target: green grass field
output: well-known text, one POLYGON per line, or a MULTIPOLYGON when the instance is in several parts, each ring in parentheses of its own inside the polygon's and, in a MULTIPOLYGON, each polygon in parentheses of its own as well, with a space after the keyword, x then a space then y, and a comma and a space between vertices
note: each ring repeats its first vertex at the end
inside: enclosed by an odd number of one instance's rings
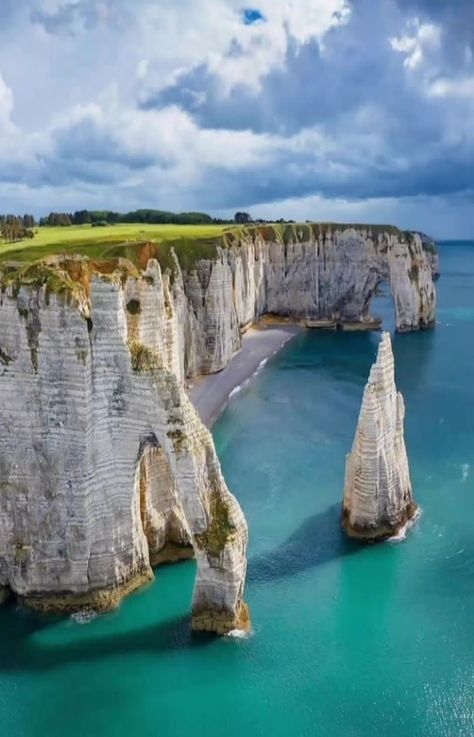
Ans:
POLYGON ((227 247, 231 244, 239 243, 242 234, 254 235, 257 231, 264 240, 287 244, 324 236, 328 230, 358 227, 371 232, 375 239, 378 233, 390 232, 403 237, 403 233, 393 226, 336 224, 326 223, 302 224, 269 223, 244 227, 232 225, 168 225, 122 224, 94 228, 90 225, 63 227, 37 227, 35 239, 9 244, 0 243, 0 264, 11 262, 28 265, 54 255, 80 254, 96 260, 127 258, 137 267, 144 269, 150 258, 157 258, 163 270, 174 270, 173 250, 183 270, 189 270, 198 260, 215 258, 218 246, 227 247))
POLYGON ((158 225, 136 224, 120 224, 103 227, 93 227, 89 225, 65 227, 43 227, 35 229, 37 233, 34 239, 10 244, 0 243, 0 261, 36 261, 51 255, 66 253, 80 253, 96 259, 105 258, 110 255, 121 255, 116 248, 119 244, 126 244, 127 256, 133 248, 133 242, 153 241, 157 243, 163 243, 182 239, 187 242, 198 241, 218 236, 229 226, 211 225, 158 225))

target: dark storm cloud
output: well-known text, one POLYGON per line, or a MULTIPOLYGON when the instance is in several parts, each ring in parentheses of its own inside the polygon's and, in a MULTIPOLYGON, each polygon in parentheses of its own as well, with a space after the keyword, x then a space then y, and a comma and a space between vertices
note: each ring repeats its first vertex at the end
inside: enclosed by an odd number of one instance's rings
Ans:
POLYGON ((52 12, 39 7, 33 7, 30 12, 30 19, 33 24, 40 25, 51 35, 58 35, 62 34, 73 35, 82 30, 89 31, 101 26, 115 27, 119 29, 125 27, 130 18, 131 13, 140 11, 137 3, 135 10, 127 0, 70 0, 61 4, 52 12))
POLYGON ((223 209, 313 196, 353 202, 381 198, 471 198, 474 191, 474 93, 470 96, 470 81, 473 76, 474 0, 443 1, 429 0, 351 0, 352 16, 322 35, 291 32, 287 20, 277 28, 268 1, 253 5, 226 0, 199 0, 200 15, 195 15, 189 29, 183 29, 191 12, 197 13, 194 1, 181 10, 170 0, 157 3, 147 0, 66 0, 50 4, 31 0, 0 0, 0 27, 30 34, 44 60, 41 70, 21 71, 26 57, 8 61, 15 49, 4 45, 3 80, 12 89, 14 106, 10 115, 9 92, 0 85, 0 125, 16 124, 15 115, 27 78, 52 79, 35 101, 35 118, 28 141, 32 154, 17 161, 14 154, 23 147, 21 124, 0 164, 0 182, 68 192, 84 186, 105 199, 135 189, 138 197, 169 197, 165 205, 172 209, 178 200, 187 208, 223 209), (192 45, 198 35, 197 52, 175 57, 176 35, 162 53, 154 56, 154 28, 147 28, 148 22, 176 32, 192 45), (203 39, 208 23, 195 30, 200 20, 213 18, 211 11, 224 4, 228 11, 218 23, 232 27, 224 45, 203 39), (213 139, 223 134, 228 136, 213 157, 213 139), (68 100, 55 117, 48 111, 67 96, 68 100), (61 80, 63 58, 69 69, 61 80))
POLYGON ((86 161, 90 163, 91 167, 95 165, 98 169, 106 162, 118 164, 132 170, 140 170, 157 163, 159 158, 159 152, 155 152, 154 157, 140 151, 132 151, 127 148, 124 143, 114 131, 97 123, 93 118, 87 117, 55 131, 53 155, 54 159, 69 162, 86 161))
MULTIPOLYGON (((474 136, 459 132, 458 136, 445 136, 446 128, 458 114, 460 121, 467 113, 465 100, 444 100, 428 94, 425 79, 403 65, 404 56, 392 48, 390 38, 416 33, 415 14, 428 14, 428 2, 399 0, 398 5, 387 0, 355 0, 351 22, 344 27, 335 29, 326 36, 323 49, 314 40, 299 48, 290 43, 285 69, 273 70, 263 81, 261 92, 257 97, 248 86, 235 87, 229 94, 223 95, 219 79, 202 64, 179 78, 179 82, 144 100, 142 105, 147 109, 176 103, 189 111, 203 127, 230 129, 250 129, 257 133, 270 133, 290 136, 304 129, 318 126, 329 134, 336 135, 340 144, 335 156, 319 159, 305 151, 307 165, 302 173, 294 166, 298 159, 295 155, 284 165, 252 178, 251 195, 259 201, 316 193, 329 197, 338 196, 347 198, 394 197, 424 194, 445 194, 474 190, 474 136), (357 154, 356 120, 361 110, 373 108, 380 113, 357 130, 362 135, 383 136, 383 162, 357 154), (344 162, 345 155, 356 157, 355 171, 349 168, 342 178, 334 175, 331 164, 344 162), (412 163, 407 165, 400 172, 400 159, 412 163)), ((450 34, 459 23, 459 13, 445 9, 446 3, 441 3, 429 14, 428 21, 446 22, 450 32, 443 39, 447 46, 438 50, 440 57, 450 56, 450 65, 454 66, 450 34)), ((474 3, 461 3, 470 19, 474 3)))
POLYGON ((366 168, 349 164, 340 175, 335 175, 327 160, 315 158, 282 157, 275 166, 262 168, 256 178, 251 170, 242 172, 240 178, 224 176, 218 169, 209 176, 209 186, 205 194, 208 208, 231 208, 236 201, 253 205, 317 195, 330 199, 334 198, 353 201, 383 198, 402 198, 424 196, 432 197, 457 195, 462 192, 474 199, 474 185, 471 162, 464 159, 464 152, 458 152, 458 157, 451 152, 449 161, 443 157, 396 172, 393 168, 373 165, 366 168), (244 191, 241 182, 245 179, 246 184, 244 191))
POLYGON ((446 34, 454 45, 468 43, 472 46, 474 42, 474 3, 470 0, 397 0, 397 4, 404 12, 418 15, 421 19, 427 19, 441 24, 446 34))
POLYGON ((71 2, 60 5, 56 11, 50 13, 39 9, 33 9, 31 12, 31 21, 36 24, 42 25, 48 33, 53 34, 65 31, 72 32, 76 23, 84 24, 85 27, 92 28, 97 21, 97 13, 95 10, 94 5, 86 0, 79 0, 76 2, 71 2))

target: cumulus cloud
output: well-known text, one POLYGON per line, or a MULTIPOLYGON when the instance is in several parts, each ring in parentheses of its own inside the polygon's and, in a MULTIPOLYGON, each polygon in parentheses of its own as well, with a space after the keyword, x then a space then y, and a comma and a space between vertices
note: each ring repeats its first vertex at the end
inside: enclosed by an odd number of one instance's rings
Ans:
POLYGON ((455 97, 466 98, 474 102, 474 76, 470 77, 458 78, 445 78, 441 77, 437 79, 430 85, 429 92, 433 97, 455 97))
POLYGON ((50 34, 56 34, 64 32, 72 34, 85 30, 89 30, 110 21, 115 17, 110 0, 71 0, 67 2, 47 2, 31 10, 31 19, 33 23, 40 25, 50 34))
MULTIPOLYGON (((6 203, 18 198, 18 209, 70 206, 201 208, 222 212, 243 207, 278 214, 278 201, 311 218, 312 205, 367 220, 381 203, 415 202, 426 218, 428 198, 447 203, 470 198, 474 189, 474 133, 472 127, 474 76, 470 1, 460 0, 457 14, 449 4, 415 0, 260 0, 248 4, 237 0, 135 0, 133 7, 128 0, 5 0, 1 7, 0 84, 0 193, 6 203), (28 57, 17 48, 18 33, 29 51, 28 57), (37 81, 34 106, 31 95, 31 75, 37 81)), ((405 206, 404 213, 416 213, 416 207, 405 206)))
MULTIPOLYGON (((164 87, 178 83, 183 78, 203 66, 218 81, 222 94, 227 95, 238 86, 248 87, 255 95, 259 92, 263 80, 273 69, 284 69, 289 46, 293 43, 299 48, 311 40, 322 42, 328 31, 347 22, 350 16, 350 9, 346 0, 289 0, 279 3, 269 0, 260 0, 257 8, 243 10, 239 0, 185 0, 179 7, 165 10, 161 8, 161 28, 165 30, 166 37, 155 45, 146 61, 146 74, 143 74, 144 64, 140 65, 141 95, 143 101, 149 101, 164 87), (174 51, 175 61, 171 74, 163 76, 171 47, 174 51)), ((153 10, 149 7, 147 23, 153 23, 153 10)))
POLYGON ((427 52, 435 51, 439 49, 441 36, 441 30, 439 26, 428 23, 420 23, 417 18, 413 25, 413 33, 408 33, 398 38, 396 37, 390 39, 391 47, 405 56, 404 65, 409 69, 413 70, 420 66, 425 60, 427 52))

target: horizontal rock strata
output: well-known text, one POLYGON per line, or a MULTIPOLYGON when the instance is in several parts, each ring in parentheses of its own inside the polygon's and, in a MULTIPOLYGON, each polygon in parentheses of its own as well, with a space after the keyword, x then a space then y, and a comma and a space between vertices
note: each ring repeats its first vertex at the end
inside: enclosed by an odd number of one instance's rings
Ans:
POLYGON ((179 249, 173 275, 172 296, 179 312, 184 350, 184 370, 187 376, 216 372, 224 368, 240 346, 242 332, 251 324, 268 314, 299 321, 310 327, 372 329, 381 323, 370 315, 371 301, 382 282, 388 282, 394 299, 397 329, 401 332, 433 327, 435 321, 436 297, 431 267, 440 269, 434 255, 424 249, 419 233, 405 234, 395 228, 345 227, 339 226, 323 229, 318 226, 294 226, 282 232, 275 228, 243 229, 238 236, 226 235, 225 245, 215 247, 214 253, 189 265, 179 249))
POLYGON ((35 276, 34 267, 16 283, 5 277, 0 299, 0 344, 3 356, 0 367, 0 588, 8 588, 26 603, 39 609, 69 611, 81 608, 107 609, 116 605, 123 596, 152 578, 152 564, 195 554, 198 569, 192 607, 198 627, 225 632, 241 626, 246 565, 247 527, 240 507, 225 485, 210 433, 201 423, 183 388, 177 317, 158 264, 152 260, 142 276, 120 263, 111 274, 101 273, 85 260, 60 263, 35 276), (202 612, 208 613, 203 626, 202 612))
POLYGON ((396 391, 394 372, 394 361, 389 333, 384 333, 379 346, 377 359, 371 370, 364 394, 355 437, 351 453, 347 456, 343 511, 343 525, 349 536, 371 542, 385 539, 394 535, 414 516, 417 508, 413 498, 407 456, 404 439, 404 404, 402 395, 396 391))

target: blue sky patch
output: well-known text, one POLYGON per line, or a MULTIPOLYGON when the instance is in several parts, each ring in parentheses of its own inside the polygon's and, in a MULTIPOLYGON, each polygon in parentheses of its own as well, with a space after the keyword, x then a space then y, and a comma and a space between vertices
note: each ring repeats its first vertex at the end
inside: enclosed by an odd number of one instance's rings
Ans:
POLYGON ((264 15, 257 9, 251 8, 247 8, 242 11, 242 15, 245 25, 252 25, 258 22, 265 21, 264 15))

